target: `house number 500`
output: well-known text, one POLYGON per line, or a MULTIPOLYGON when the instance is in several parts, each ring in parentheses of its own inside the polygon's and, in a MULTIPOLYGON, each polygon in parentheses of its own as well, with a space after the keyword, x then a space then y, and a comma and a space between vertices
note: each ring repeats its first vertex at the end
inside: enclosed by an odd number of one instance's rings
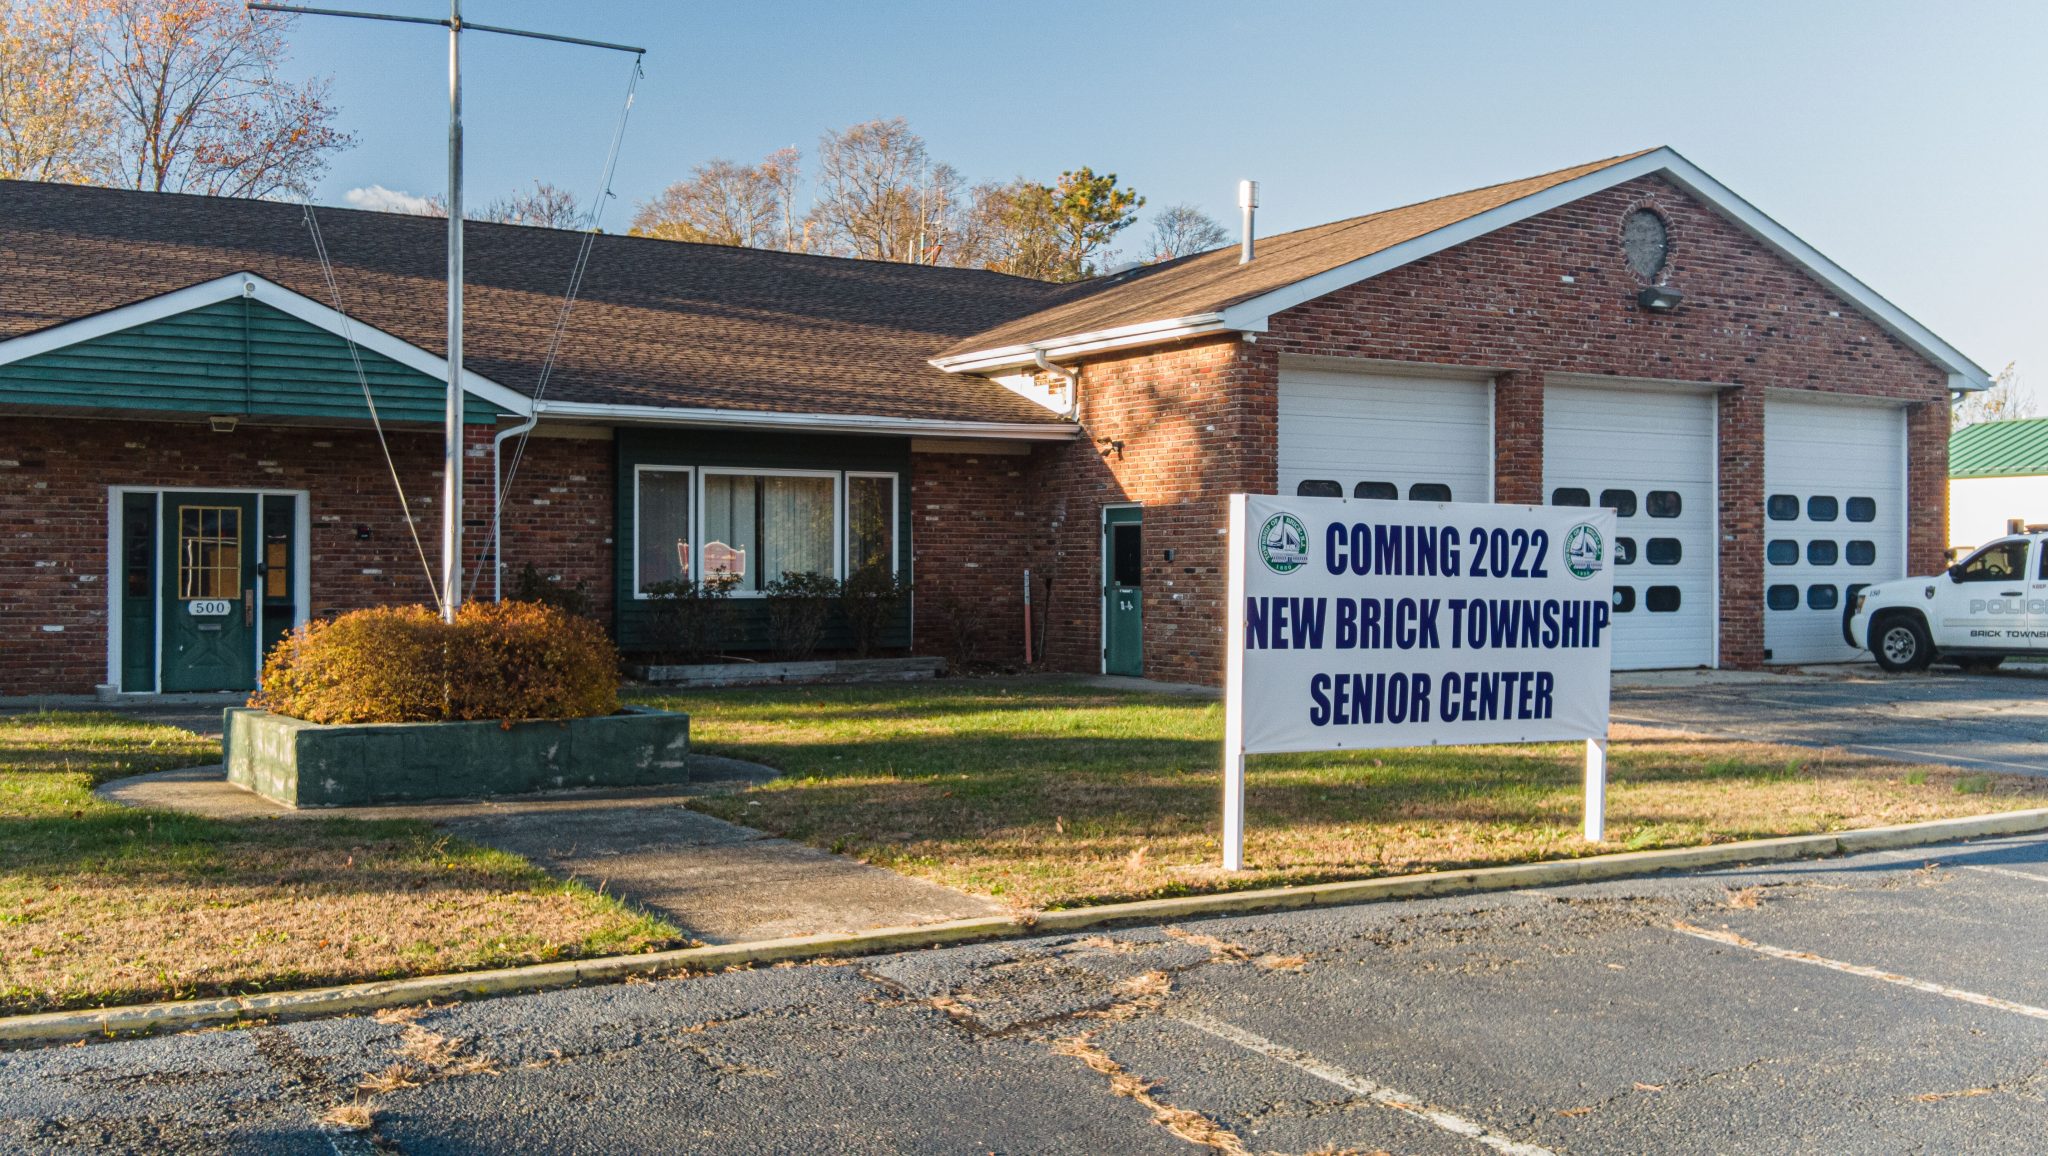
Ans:
POLYGON ((223 616, 228 615, 232 609, 232 603, 228 600, 192 600, 187 603, 189 614, 194 617, 223 616))

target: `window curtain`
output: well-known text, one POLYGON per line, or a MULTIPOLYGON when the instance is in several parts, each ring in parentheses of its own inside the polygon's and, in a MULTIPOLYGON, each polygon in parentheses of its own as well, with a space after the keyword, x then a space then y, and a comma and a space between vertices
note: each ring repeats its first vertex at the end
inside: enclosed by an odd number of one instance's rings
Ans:
POLYGON ((656 583, 690 577, 690 548, 689 543, 691 474, 680 471, 645 471, 638 475, 638 523, 636 527, 637 589, 643 593, 656 583))
POLYGON ((757 581, 770 583, 787 573, 812 573, 833 576, 833 481, 829 478, 768 475, 758 479, 760 487, 760 563, 757 581))

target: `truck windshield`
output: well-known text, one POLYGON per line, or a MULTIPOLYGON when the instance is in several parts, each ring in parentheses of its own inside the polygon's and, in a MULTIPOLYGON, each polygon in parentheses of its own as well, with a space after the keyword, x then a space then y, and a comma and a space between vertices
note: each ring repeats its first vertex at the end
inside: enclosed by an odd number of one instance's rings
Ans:
POLYGON ((1991 543, 1970 556, 1957 567, 1956 580, 1962 582, 1985 582, 2019 580, 2024 578, 2028 542, 2024 538, 1991 543))

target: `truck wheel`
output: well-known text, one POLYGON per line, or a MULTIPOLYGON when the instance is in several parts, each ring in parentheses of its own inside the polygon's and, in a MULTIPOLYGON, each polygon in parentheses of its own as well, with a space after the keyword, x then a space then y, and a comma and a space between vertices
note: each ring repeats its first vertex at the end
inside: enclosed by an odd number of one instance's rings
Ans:
POLYGON ((1963 672, 1976 673, 1987 673, 1997 670, 2004 660, 2004 656, 1975 656, 1957 659, 1957 664, 1963 672))
POLYGON ((1925 626, 1917 616, 1906 614, 1889 616, 1881 620, 1874 628, 1871 650, 1879 666, 1888 673, 1923 671, 1933 660, 1933 648, 1930 636, 1925 626))

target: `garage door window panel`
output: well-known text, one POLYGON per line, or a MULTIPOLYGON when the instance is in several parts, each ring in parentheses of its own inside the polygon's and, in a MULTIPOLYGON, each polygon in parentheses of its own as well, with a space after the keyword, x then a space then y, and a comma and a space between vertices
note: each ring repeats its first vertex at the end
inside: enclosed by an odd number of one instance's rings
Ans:
POLYGON ((1302 480, 1296 487, 1297 496, 1316 497, 1343 497, 1343 490, 1341 484, 1333 480, 1302 480))
POLYGON ((1767 516, 1773 521, 1793 521, 1799 517, 1800 504, 1796 496, 1784 494, 1770 495, 1767 501, 1767 516))
POLYGON ((1634 538, 1624 536, 1616 538, 1615 549, 1615 565, 1632 565, 1637 559, 1637 543, 1634 538))
POLYGON ((1767 607, 1773 611, 1786 611, 1798 609, 1800 601, 1800 592, 1798 586, 1791 584, 1773 584, 1767 588, 1767 607))
POLYGON ((1678 538, 1650 538, 1647 543, 1644 553, 1648 564, 1663 566, 1680 564, 1683 556, 1682 543, 1678 538))
POLYGON ((1839 554, 1837 543, 1828 539, 1814 539, 1807 543, 1807 560, 1810 566, 1829 566, 1837 563, 1839 554))
POLYGON ((1354 488, 1353 497, 1358 499, 1377 500, 1399 500, 1399 487, 1392 482, 1376 481, 1361 481, 1354 488))
POLYGON ((1853 566, 1869 566, 1875 564, 1877 553, 1875 543, 1868 540, 1851 540, 1845 545, 1844 554, 1846 562, 1853 566))
POLYGON ((1586 488, 1570 487, 1563 487, 1552 490, 1550 505, 1557 507, 1591 507, 1591 494, 1586 488))
POLYGON ((1838 587, 1828 584, 1815 584, 1807 587, 1807 605, 1812 610, 1831 610, 1837 607, 1839 595, 1838 587))
POLYGON ((1613 608, 1616 613, 1626 613, 1634 610, 1636 603, 1636 593, 1632 586, 1615 586, 1613 593, 1613 608))
POLYGON ((1647 493, 1644 504, 1645 511, 1649 517, 1665 519, 1678 518, 1682 513, 1682 497, 1677 491, 1663 490, 1654 490, 1647 493))
POLYGON ((1644 596, 1644 603, 1647 610, 1656 613, 1667 613, 1679 611, 1681 604, 1681 597, 1679 588, 1675 586, 1652 586, 1647 589, 1644 596))
POLYGON ((1601 491, 1599 502, 1600 507, 1614 510, 1618 517, 1633 517, 1637 511, 1637 496, 1633 490, 1611 488, 1601 491))
POLYGON ((1801 553, 1796 539, 1778 539, 1768 542, 1766 553, 1767 562, 1772 565, 1785 566, 1797 564, 1801 553))
POLYGON ((1831 496, 1817 495, 1809 498, 1806 505, 1807 518, 1816 522, 1833 522, 1839 517, 1839 504, 1836 498, 1831 496))
POLYGON ((1869 497, 1850 497, 1845 504, 1845 515, 1850 522, 1869 523, 1875 521, 1877 510, 1875 500, 1869 497))
POLYGON ((1409 487, 1408 498, 1413 501, 1453 502, 1452 491, 1450 485, 1439 483, 1415 483, 1409 487))

